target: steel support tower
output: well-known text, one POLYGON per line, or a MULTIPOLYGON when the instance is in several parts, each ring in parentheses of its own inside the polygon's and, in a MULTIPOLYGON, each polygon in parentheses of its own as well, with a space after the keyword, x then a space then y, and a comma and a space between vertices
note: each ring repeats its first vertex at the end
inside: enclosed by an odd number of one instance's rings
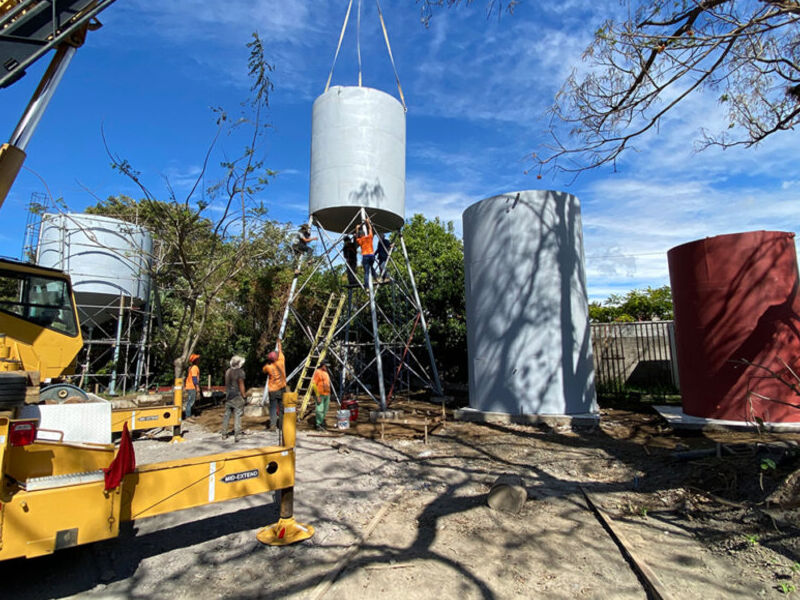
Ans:
MULTIPOLYGON (((337 400, 359 391, 369 396, 385 412, 400 389, 410 389, 413 384, 428 389, 438 397, 443 393, 429 336, 427 323, 401 229, 391 234, 387 260, 381 270, 377 264, 366 285, 363 268, 359 265, 354 273, 343 258, 342 246, 345 235, 327 233, 312 215, 308 223, 316 228, 323 254, 310 257, 300 256, 284 312, 279 334, 282 339, 291 316, 312 344, 316 327, 309 324, 294 306, 316 272, 326 267, 337 274, 338 292, 346 295, 346 303, 328 350, 328 356, 335 375, 337 400)), ((299 365, 287 378, 291 381, 301 369, 299 365)), ((345 231, 354 230, 355 220, 345 231)))

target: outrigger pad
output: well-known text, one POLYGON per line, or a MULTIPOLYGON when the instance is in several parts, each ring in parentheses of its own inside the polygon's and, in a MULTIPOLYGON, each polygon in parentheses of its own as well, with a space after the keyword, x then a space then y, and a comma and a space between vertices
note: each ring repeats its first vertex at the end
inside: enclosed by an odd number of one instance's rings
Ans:
POLYGON ((279 546, 287 545, 306 540, 312 537, 315 531, 313 526, 299 523, 293 518, 280 518, 278 522, 272 525, 263 528, 258 532, 256 537, 260 542, 268 545, 279 546))

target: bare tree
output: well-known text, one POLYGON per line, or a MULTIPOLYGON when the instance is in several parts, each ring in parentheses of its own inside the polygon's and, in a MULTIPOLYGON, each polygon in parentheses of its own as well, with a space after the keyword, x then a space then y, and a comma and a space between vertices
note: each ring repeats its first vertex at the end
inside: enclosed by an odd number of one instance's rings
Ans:
MULTIPOLYGON (((420 6, 421 20, 427 27, 433 15, 436 8, 457 6, 461 4, 470 5, 475 0, 415 0, 420 6)), ((520 4, 520 0, 486 0, 486 6, 487 17, 496 11, 499 16, 504 9, 512 14, 515 7, 520 4)))
POLYGON ((152 279, 173 301, 180 304, 179 317, 171 326, 168 354, 174 356, 174 374, 180 377, 205 328, 214 302, 218 301, 223 291, 252 261, 277 252, 277 245, 269 244, 261 219, 267 211, 255 198, 273 174, 258 157, 258 142, 268 126, 263 119, 273 85, 269 76, 274 67, 265 61, 263 45, 256 33, 247 45, 250 50, 249 69, 252 97, 243 106, 243 115, 233 120, 223 109, 215 109, 217 130, 205 154, 201 171, 188 192, 180 198, 166 179, 167 199, 162 201, 146 184, 141 174, 125 159, 109 150, 112 166, 135 183, 143 195, 142 202, 124 198, 112 198, 94 211, 126 219, 136 210, 145 223, 157 227, 154 254, 149 261, 152 279), (246 143, 241 153, 220 163, 223 173, 216 183, 207 188, 202 185, 209 173, 209 163, 221 137, 235 131, 244 136, 246 143), (214 212, 207 210, 213 204, 214 212))
POLYGON ((534 159, 540 167, 575 173, 609 163, 615 166, 618 156, 640 136, 658 125, 662 117, 698 89, 718 90, 718 99, 728 118, 728 128, 723 132, 701 131, 697 146, 701 150, 713 144, 724 148, 738 145, 753 146, 772 134, 793 129, 800 119, 800 1, 794 0, 621 0, 629 16, 620 22, 609 20, 596 31, 594 41, 583 54, 589 70, 574 71, 562 87, 552 108, 552 141, 534 159))

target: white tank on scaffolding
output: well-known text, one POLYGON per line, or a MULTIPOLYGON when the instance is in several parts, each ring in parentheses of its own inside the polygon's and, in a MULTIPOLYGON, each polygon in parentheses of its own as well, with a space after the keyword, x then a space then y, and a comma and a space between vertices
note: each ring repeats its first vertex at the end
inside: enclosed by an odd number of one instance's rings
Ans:
POLYGON ((99 323, 117 314, 120 296, 127 300, 126 304, 144 304, 149 295, 150 285, 148 266, 152 250, 152 238, 150 233, 140 226, 116 219, 97 215, 68 213, 47 213, 42 217, 36 261, 39 265, 63 270, 70 275, 76 303, 81 306, 81 312, 99 323))
POLYGON ((313 103, 312 124, 309 211, 325 229, 335 232, 342 232, 355 221, 363 207, 377 227, 386 230, 397 230, 403 225, 405 217, 405 160, 406 132, 404 108, 397 99, 386 93, 372 88, 333 86, 313 103))
POLYGON ((579 202, 575 196, 560 191, 532 190, 504 194, 486 199, 470 206, 463 212, 470 408, 484 412, 496 412, 514 415, 573 415, 597 412, 579 202))

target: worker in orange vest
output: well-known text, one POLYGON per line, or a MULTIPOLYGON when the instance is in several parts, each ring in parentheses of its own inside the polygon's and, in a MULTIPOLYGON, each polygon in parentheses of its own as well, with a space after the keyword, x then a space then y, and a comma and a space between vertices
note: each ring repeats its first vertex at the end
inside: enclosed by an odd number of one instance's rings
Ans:
POLYGON ((277 344, 277 352, 271 351, 267 356, 267 363, 262 367, 262 371, 268 375, 267 386, 270 410, 270 429, 274 431, 281 427, 280 418, 280 409, 283 395, 286 390, 285 360, 280 339, 277 344))
POLYGON ((316 408, 315 412, 316 420, 316 429, 325 431, 325 417, 328 411, 329 407, 331 388, 331 384, 327 361, 323 361, 315 371, 312 377, 312 389, 316 396, 316 408))
POLYGON ((183 405, 183 418, 185 419, 192 416, 192 408, 200 391, 199 378, 200 374, 199 367, 196 363, 201 358, 199 354, 194 353, 189 356, 189 361, 190 365, 184 387, 186 391, 186 400, 183 405))
POLYGON ((364 286, 368 287, 370 278, 370 274, 372 270, 374 262, 373 231, 371 223, 368 219, 358 227, 358 233, 356 240, 361 249, 362 259, 362 263, 364 270, 364 286))

